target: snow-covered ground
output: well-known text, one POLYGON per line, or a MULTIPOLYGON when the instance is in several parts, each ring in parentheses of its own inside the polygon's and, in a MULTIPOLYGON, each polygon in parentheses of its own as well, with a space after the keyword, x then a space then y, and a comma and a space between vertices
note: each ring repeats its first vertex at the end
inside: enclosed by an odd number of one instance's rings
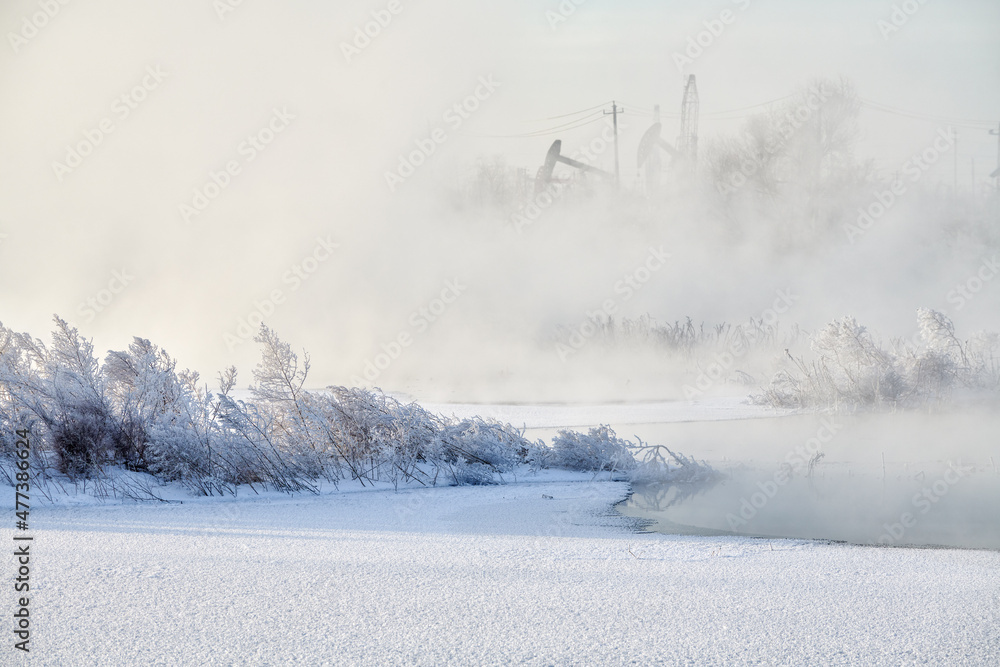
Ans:
MULTIPOLYGON (((301 664, 390 665, 566 665, 903 664, 1000 665, 1000 552, 862 547, 801 540, 677 536, 637 532, 635 520, 620 516, 612 506, 627 495, 629 485, 579 473, 521 471, 503 486, 415 488, 326 487, 320 495, 242 494, 237 498, 189 498, 174 504, 95 504, 78 497, 32 508, 31 665, 278 665, 301 664)), ((571 410, 536 409, 535 428, 577 425, 571 410)), ((9 635, 2 652, 4 664, 29 664, 9 635)), ((3 577, 10 582, 14 557, 2 558, 3 577)), ((14 607, 12 592, 2 599, 8 619, 14 607)), ((610 421, 607 411, 590 411, 596 422, 610 421)))
POLYGON ((182 505, 62 507, 37 511, 33 605, 32 665, 530 664, 698 664, 903 664, 996 665, 1000 656, 1000 553, 871 548, 801 541, 687 537, 641 534, 609 508, 628 491, 623 483, 589 481, 589 476, 560 473, 504 486, 331 493, 319 496, 250 498, 186 502, 182 505))

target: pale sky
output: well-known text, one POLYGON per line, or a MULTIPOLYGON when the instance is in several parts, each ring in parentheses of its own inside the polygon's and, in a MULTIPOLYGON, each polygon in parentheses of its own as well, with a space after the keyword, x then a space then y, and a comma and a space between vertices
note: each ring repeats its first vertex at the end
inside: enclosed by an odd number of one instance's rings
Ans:
MULTIPOLYGON (((784 97, 815 77, 847 77, 865 102, 858 155, 889 171, 929 143, 940 128, 959 123, 959 186, 969 189, 974 168, 981 183, 996 166, 996 139, 987 132, 1000 121, 1000 5, 993 0, 906 2, 917 10, 887 36, 877 22, 891 19, 892 1, 587 2, 563 17, 559 2, 378 1, 337 3, 191 0, 133 3, 96 0, 65 4, 11 0, 0 9, 4 45, 0 47, 0 322, 47 339, 52 313, 61 314, 104 350, 124 347, 134 334, 149 338, 209 377, 228 364, 238 364, 246 382, 256 353, 251 344, 229 347, 224 336, 277 289, 283 298, 265 320, 298 347, 309 347, 325 381, 343 382, 385 341, 407 328, 408 314, 431 299, 451 276, 505 262, 492 236, 436 226, 434 193, 480 155, 503 155, 509 164, 535 172, 553 138, 578 145, 600 134, 600 122, 547 135, 544 131, 580 118, 574 112, 622 103, 621 150, 624 182, 635 180, 635 149, 654 104, 663 105, 665 136, 674 137, 684 78, 696 74, 700 93, 702 142, 738 129, 749 107, 784 97), (424 166, 394 193, 387 188, 384 174, 437 127, 447 135, 424 166), (725 12, 730 21, 681 72, 673 57, 725 12), (186 219, 180 205, 195 205, 195 189, 211 191, 212 174, 225 185, 203 211, 186 219), (349 59, 342 47, 379 16, 387 24, 349 59), (461 123, 448 122, 445 112, 479 90, 483 100, 461 123), (290 269, 320 255, 307 281, 288 279, 290 269), (99 312, 81 306, 105 290, 114 296, 99 312), (72 148, 88 151, 72 169, 64 169, 72 148), (251 135, 274 138, 259 150, 245 143, 251 135), (338 244, 337 250, 318 250, 319 238, 338 244), (237 173, 220 176, 231 162, 237 173)), ((953 165, 940 165, 933 177, 950 184, 953 165)), ((510 311, 529 317, 538 311, 513 304, 510 311)), ((609 152, 598 165, 611 168, 609 152)))

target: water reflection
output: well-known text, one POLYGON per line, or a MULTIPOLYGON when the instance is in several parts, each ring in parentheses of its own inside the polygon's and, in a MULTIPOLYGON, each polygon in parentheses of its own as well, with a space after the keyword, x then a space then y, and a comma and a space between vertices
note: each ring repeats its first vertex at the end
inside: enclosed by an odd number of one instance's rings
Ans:
POLYGON ((671 534, 732 535, 820 539, 890 546, 937 546, 1000 549, 1000 477, 991 468, 942 462, 915 472, 904 466, 865 470, 843 464, 818 464, 807 473, 798 473, 785 467, 768 468, 741 465, 728 468, 723 478, 681 483, 635 484, 631 497, 618 506, 621 513, 653 522, 649 530, 671 534))

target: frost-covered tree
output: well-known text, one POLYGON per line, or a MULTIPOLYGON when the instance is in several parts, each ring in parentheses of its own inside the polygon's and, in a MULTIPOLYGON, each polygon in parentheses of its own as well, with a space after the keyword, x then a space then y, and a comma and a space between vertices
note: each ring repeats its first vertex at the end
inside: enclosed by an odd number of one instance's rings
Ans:
POLYGON ((869 168, 854 158, 854 147, 859 136, 858 114, 862 105, 852 84, 845 80, 820 79, 813 82, 748 119, 739 133, 706 143, 704 159, 712 187, 713 199, 736 231, 745 234, 765 234, 779 248, 810 243, 842 225, 844 215, 854 209, 844 204, 862 196, 869 168))
POLYGON ((316 475, 322 474, 323 463, 313 433, 309 427, 308 410, 304 387, 310 368, 309 354, 304 354, 301 365, 297 354, 269 328, 262 324, 254 339, 261 347, 261 359, 253 370, 254 382, 249 389, 259 410, 266 412, 275 432, 276 446, 316 475))
POLYGON ((36 395, 28 404, 36 407, 36 414, 45 424, 49 431, 52 449, 57 457, 59 470, 73 476, 88 476, 97 468, 113 459, 115 451, 119 448, 121 432, 116 423, 99 363, 93 352, 93 344, 79 335, 78 331, 56 315, 51 348, 44 351, 36 347, 28 347, 29 355, 34 356, 47 352, 41 371, 40 384, 35 386, 36 395))
MULTIPOLYGON (((127 350, 108 352, 103 369, 109 394, 118 416, 120 434, 118 438, 118 456, 128 465, 138 469, 146 469, 150 462, 146 451, 150 441, 150 435, 156 424, 176 419, 182 409, 179 404, 184 398, 184 383, 176 373, 176 362, 166 352, 147 340, 136 337, 127 350)), ((188 383, 197 381, 197 375, 184 371, 188 383)))

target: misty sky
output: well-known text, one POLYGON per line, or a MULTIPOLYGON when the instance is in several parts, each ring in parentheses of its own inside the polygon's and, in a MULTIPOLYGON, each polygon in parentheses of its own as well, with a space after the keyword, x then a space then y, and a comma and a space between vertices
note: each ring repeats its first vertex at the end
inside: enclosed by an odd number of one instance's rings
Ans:
MULTIPOLYGON (((507 163, 534 173, 553 139, 575 146, 600 135, 603 121, 553 134, 544 131, 587 116, 554 117, 620 102, 622 181, 636 182, 635 150, 654 104, 662 105, 666 138, 676 137, 684 78, 693 72, 699 80, 702 141, 736 131, 747 115, 818 77, 847 77, 864 102, 858 151, 883 174, 928 145, 940 129, 958 123, 958 188, 984 187, 996 163, 996 140, 987 130, 1000 121, 1000 5, 993 0, 926 1, 897 30, 884 35, 892 1, 584 2, 564 16, 558 2, 371 1, 346 3, 183 0, 154 3, 5 1, 0 14, 5 43, 0 51, 0 322, 46 339, 56 312, 94 339, 98 352, 127 345, 132 335, 146 336, 207 376, 237 363, 246 382, 256 353, 251 342, 227 346, 226 337, 255 309, 294 346, 311 350, 319 383, 346 383, 383 344, 420 327, 412 317, 456 280, 468 287, 441 320, 460 335, 414 342, 412 358, 473 359, 494 341, 534 336, 536 323, 573 320, 627 267, 667 237, 629 229, 597 248, 580 241, 569 254, 594 270, 560 270, 571 261, 556 244, 530 251, 506 229, 450 212, 440 194, 480 156, 503 155, 507 163), (414 175, 390 192, 384 174, 437 129, 446 137, 414 175), (680 72, 674 57, 726 10, 733 20, 680 72), (373 13, 392 18, 368 44, 344 55, 373 13), (460 122, 446 112, 478 91, 479 107, 460 122), (202 211, 184 214, 214 180, 219 191, 202 211), (100 312, 81 306, 107 288, 115 296, 100 312), (68 151, 89 141, 94 147, 70 169, 68 151), (258 305, 277 291, 282 296, 272 308, 258 305)), ((759 301, 721 292, 738 278, 711 270, 712 252, 672 250, 704 263, 711 289, 666 287, 636 300, 633 316, 649 310, 661 317, 747 318, 796 277, 787 267, 759 290, 759 301)), ((849 300, 817 293, 809 310, 820 322, 843 315, 849 300)), ((930 177, 951 186, 954 166, 949 156, 930 177)), ((918 296, 899 303, 903 315, 920 305, 918 296)), ((996 315, 980 310, 976 323, 991 324, 996 315)), ((614 161, 609 151, 596 164, 610 170, 614 161)), ((857 307, 881 313, 875 302, 857 307)))

